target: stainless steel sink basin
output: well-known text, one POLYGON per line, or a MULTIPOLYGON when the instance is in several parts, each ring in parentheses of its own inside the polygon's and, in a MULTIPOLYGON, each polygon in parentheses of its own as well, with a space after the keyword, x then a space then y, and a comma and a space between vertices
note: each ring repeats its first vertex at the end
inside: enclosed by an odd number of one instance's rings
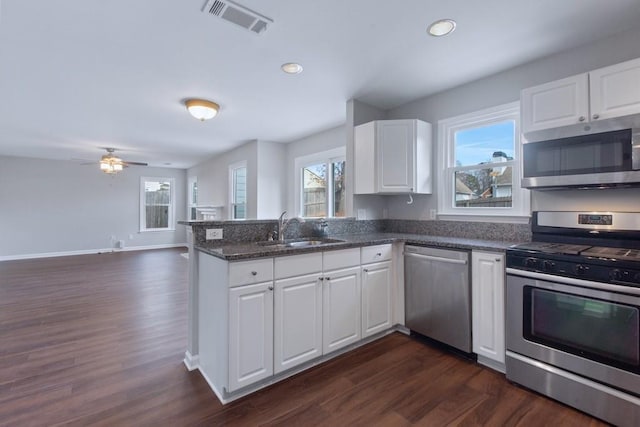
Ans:
POLYGON ((263 246, 287 247, 294 248, 300 248, 312 246, 318 246, 336 243, 341 243, 345 240, 326 238, 311 238, 309 239, 303 239, 287 241, 271 241, 259 242, 256 244, 263 246))

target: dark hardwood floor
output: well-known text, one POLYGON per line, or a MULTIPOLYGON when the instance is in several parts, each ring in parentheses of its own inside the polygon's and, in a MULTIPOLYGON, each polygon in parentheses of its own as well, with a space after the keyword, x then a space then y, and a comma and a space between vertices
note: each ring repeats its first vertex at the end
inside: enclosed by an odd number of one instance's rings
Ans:
POLYGON ((603 424, 591 417, 507 382, 503 375, 428 346, 402 334, 394 334, 224 407, 220 404, 198 372, 188 372, 182 364, 186 343, 187 260, 180 256, 181 250, 157 250, 20 261, 0 262, 0 426, 102 425, 106 426, 263 425, 312 426, 374 425, 383 426, 428 426, 451 425, 595 426, 603 424))

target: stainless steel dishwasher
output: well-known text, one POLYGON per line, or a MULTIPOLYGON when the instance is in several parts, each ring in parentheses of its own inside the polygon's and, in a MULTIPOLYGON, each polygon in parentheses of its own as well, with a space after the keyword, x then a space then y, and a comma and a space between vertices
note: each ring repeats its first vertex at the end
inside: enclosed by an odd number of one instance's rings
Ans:
POLYGON ((404 251, 405 289, 405 324, 410 330, 449 345, 467 353, 471 353, 471 301, 469 251, 448 250, 426 247, 407 245, 404 251))

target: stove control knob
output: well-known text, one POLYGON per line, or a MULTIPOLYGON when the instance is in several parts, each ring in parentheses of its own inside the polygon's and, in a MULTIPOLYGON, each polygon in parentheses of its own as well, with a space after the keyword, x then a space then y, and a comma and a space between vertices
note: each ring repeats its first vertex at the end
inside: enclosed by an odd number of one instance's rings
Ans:
POLYGON ((580 264, 577 264, 574 269, 576 274, 578 275, 582 275, 585 274, 588 269, 589 268, 585 266, 580 264))
POLYGON ((536 258, 531 257, 524 259, 524 266, 527 267, 533 268, 537 267, 538 261, 536 258))
POLYGON ((621 281, 623 276, 623 272, 617 269, 613 269, 615 270, 611 270, 609 274, 610 279, 614 281, 621 281))
POLYGON ((546 271, 551 271, 555 270, 555 263, 551 261, 547 260, 546 259, 543 263, 543 269, 546 271))

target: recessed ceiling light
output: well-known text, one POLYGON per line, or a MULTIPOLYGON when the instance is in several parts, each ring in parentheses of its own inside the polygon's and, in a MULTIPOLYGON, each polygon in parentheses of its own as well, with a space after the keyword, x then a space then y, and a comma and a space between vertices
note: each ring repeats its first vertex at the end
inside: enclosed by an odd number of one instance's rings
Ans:
POLYGON ((451 19, 442 19, 434 22, 429 26, 427 31, 430 35, 438 37, 447 35, 454 31, 456 27, 456 22, 451 19))
POLYGON ((300 64, 296 63, 286 63, 281 66, 282 71, 289 74, 298 74, 302 72, 303 68, 300 64))

